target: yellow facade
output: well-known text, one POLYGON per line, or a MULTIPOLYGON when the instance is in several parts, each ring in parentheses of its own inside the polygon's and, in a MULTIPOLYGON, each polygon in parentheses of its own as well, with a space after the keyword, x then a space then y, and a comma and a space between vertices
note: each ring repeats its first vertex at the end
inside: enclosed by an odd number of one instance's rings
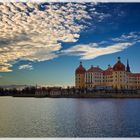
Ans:
POLYGON ((128 74, 128 78, 127 87, 129 89, 140 89, 140 74, 134 74, 130 73, 132 74, 128 74))
POLYGON ((113 71, 113 84, 112 82, 113 88, 121 89, 125 89, 127 86, 126 72, 124 71, 113 71))
POLYGON ((86 69, 82 66, 82 62, 80 62, 80 64, 78 68, 76 69, 75 74, 75 82, 76 88, 85 88, 85 77, 86 69))
POLYGON ((112 74, 108 75, 104 75, 103 78, 103 85, 106 87, 112 87, 113 79, 113 78, 112 74))
POLYGON ((75 77, 75 82, 76 88, 85 88, 85 74, 77 74, 75 75, 76 79, 75 77))
POLYGON ((101 68, 97 67, 93 67, 93 65, 90 69, 86 70, 81 64, 77 69, 77 70, 75 74, 75 84, 76 88, 90 88, 107 89, 140 89, 140 73, 131 73, 130 70, 129 66, 125 67, 125 66, 122 62, 121 64, 120 57, 118 61, 113 67, 111 67, 109 66, 107 70, 102 70, 101 68))

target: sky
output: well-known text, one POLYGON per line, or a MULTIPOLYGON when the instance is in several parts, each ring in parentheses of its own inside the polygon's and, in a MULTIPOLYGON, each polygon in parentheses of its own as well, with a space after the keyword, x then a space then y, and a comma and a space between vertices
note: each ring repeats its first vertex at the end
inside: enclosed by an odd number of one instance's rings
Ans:
POLYGON ((79 62, 82 61, 83 65, 87 70, 91 65, 100 67, 105 70, 109 64, 112 66, 116 63, 117 57, 121 57, 121 61, 125 64, 129 60, 130 67, 132 72, 140 72, 140 58, 139 54, 140 50, 140 10, 140 3, 32 3, 28 2, 26 3, 17 2, 13 3, 0 3, 0 85, 29 85, 64 86, 73 86, 74 84, 75 69, 79 66, 79 62))

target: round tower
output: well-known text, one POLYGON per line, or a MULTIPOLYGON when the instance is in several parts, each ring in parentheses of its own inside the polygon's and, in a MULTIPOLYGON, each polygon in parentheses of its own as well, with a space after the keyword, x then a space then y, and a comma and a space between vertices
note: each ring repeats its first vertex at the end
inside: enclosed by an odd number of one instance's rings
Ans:
POLYGON ((122 58, 118 57, 118 61, 117 62, 113 67, 113 87, 118 89, 122 89, 126 88, 126 75, 125 66, 121 61, 121 59, 122 58))
POLYGON ((76 88, 85 88, 85 77, 86 69, 82 66, 82 62, 81 61, 79 66, 75 71, 75 84, 76 88))

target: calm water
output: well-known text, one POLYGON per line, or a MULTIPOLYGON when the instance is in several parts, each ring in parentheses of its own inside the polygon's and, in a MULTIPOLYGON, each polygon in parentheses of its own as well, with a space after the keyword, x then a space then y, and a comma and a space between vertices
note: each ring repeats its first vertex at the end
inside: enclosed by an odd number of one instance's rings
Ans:
POLYGON ((63 99, 43 98, 20 98, 4 97, 0 97, 0 137, 105 137, 103 136, 112 137, 110 136, 117 137, 136 137, 140 136, 140 99, 69 99, 61 98, 63 99))

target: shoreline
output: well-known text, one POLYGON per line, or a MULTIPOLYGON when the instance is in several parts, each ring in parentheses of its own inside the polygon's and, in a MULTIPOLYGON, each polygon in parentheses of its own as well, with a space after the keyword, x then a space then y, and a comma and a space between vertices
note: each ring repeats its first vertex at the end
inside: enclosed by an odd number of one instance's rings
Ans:
POLYGON ((38 89, 32 88, 28 88, 20 91, 15 89, 9 90, 5 90, 1 91, 1 92, 0 96, 5 97, 3 96, 20 97, 24 97, 28 98, 32 97, 37 98, 140 98, 140 90, 121 90, 98 90, 92 89, 94 90, 80 89, 54 89, 56 88, 50 89, 44 89, 46 88, 38 89))
POLYGON ((28 95, 15 95, 10 97, 24 97, 31 98, 29 97, 40 98, 117 98, 115 99, 120 98, 140 98, 140 94, 130 94, 132 95, 128 94, 121 94, 117 93, 113 94, 103 94, 105 95, 101 94, 93 94, 89 93, 91 94, 83 94, 77 95, 79 94, 71 95, 56 95, 42 96, 28 95))

